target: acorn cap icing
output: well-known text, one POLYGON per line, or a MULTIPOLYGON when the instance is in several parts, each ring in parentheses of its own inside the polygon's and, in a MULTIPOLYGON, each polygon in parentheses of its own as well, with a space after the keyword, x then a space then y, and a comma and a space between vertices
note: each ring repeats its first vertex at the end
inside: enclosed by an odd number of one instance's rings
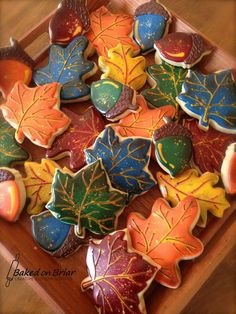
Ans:
POLYGON ((159 3, 154 0, 152 0, 150 1, 145 3, 136 8, 135 13, 134 15, 136 16, 150 14, 154 14, 163 16, 165 19, 169 19, 170 15, 168 11, 159 3))
POLYGON ((15 180, 15 176, 9 171, 4 169, 0 169, 0 182, 8 181, 13 180, 15 180))
POLYGON ((191 139, 192 137, 192 135, 190 131, 185 127, 179 124, 173 123, 167 123, 160 128, 155 131, 153 136, 154 140, 155 141, 159 140, 162 138, 169 136, 180 136, 187 137, 191 139))
POLYGON ((80 18, 83 25, 84 30, 87 31, 89 30, 90 26, 90 19, 86 4, 86 0, 62 0, 58 7, 58 8, 63 7, 65 7, 71 10, 76 12, 76 13, 80 18))
POLYGON ((23 50, 18 41, 13 38, 10 38, 10 45, 11 46, 7 47, 0 48, 0 60, 15 60, 19 61, 28 66, 32 69, 34 68, 34 62, 32 58, 23 50))

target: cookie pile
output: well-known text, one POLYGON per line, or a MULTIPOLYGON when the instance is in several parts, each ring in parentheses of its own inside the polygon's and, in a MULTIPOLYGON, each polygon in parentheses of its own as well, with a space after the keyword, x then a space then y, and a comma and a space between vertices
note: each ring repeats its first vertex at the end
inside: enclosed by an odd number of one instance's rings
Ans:
POLYGON ((113 14, 104 6, 89 15, 85 0, 62 0, 49 23, 49 32, 51 43, 47 65, 38 68, 16 40, 11 39, 11 46, 0 50, 0 90, 5 102, 1 105, 0 130, 0 216, 10 222, 16 221, 24 207, 31 216, 33 238, 43 250, 55 257, 65 257, 73 253, 83 245, 88 245, 87 259, 88 277, 81 282, 82 291, 92 288, 94 301, 99 313, 113 313, 114 306, 118 313, 145 313, 144 294, 154 280, 168 288, 176 288, 181 284, 180 261, 197 257, 203 252, 203 243, 191 233, 196 226, 206 227, 208 212, 220 218, 230 206, 225 193, 236 194, 236 86, 231 70, 221 70, 203 75, 196 66, 204 56, 211 53, 211 47, 200 35, 192 33, 168 33, 172 18, 167 9, 154 0, 140 5, 133 16, 124 14, 113 14), (126 217, 126 229, 117 230, 119 216, 134 199, 151 190, 158 184, 162 198, 156 199, 148 217, 141 216, 142 205, 126 217), (30 159, 30 154, 24 147, 25 140, 43 148, 45 157, 39 163, 30 159), (82 107, 87 99, 91 99, 90 106, 79 113, 72 109, 74 105, 80 103, 82 107), (155 64, 147 66, 145 55, 155 50, 155 64), (150 170, 151 157, 161 170, 155 176, 150 170), (60 163, 65 157, 69 157, 69 166, 63 168, 60 163), (24 170, 20 172, 13 168, 19 163, 24 163, 24 170), (99 69, 102 73, 97 81, 93 77, 99 69), (217 185, 220 178, 220 171, 224 189, 217 185), (99 58, 90 60, 96 52, 99 58), (89 77, 91 83, 85 83, 89 77))

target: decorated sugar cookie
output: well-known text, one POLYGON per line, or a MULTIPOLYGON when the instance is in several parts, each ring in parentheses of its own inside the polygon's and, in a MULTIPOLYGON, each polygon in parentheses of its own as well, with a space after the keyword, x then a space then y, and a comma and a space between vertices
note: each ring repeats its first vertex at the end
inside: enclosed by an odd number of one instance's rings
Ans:
POLYGON ((124 138, 114 133, 116 132, 109 125, 99 136, 96 140, 92 148, 85 150, 86 160, 88 164, 92 163, 101 158, 102 162, 111 181, 112 186, 116 187, 116 188, 129 194, 130 199, 135 196, 146 192, 150 189, 155 186, 156 183, 151 173, 149 172, 148 167, 150 159, 151 147, 151 141, 144 138, 124 138))
POLYGON ((78 226, 77 231, 79 238, 85 238, 85 230, 89 230, 93 233, 102 235, 113 232, 115 230, 118 216, 124 208, 127 200, 127 194, 116 189, 111 186, 109 178, 104 168, 100 159, 95 162, 83 168, 75 174, 73 174, 66 169, 62 171, 57 169, 54 176, 52 187, 52 195, 50 200, 46 206, 56 218, 66 223, 78 226))
POLYGON ((40 246, 43 250, 55 257, 65 257, 72 254, 77 250, 78 250, 83 243, 83 240, 80 239, 75 235, 73 226, 62 222, 54 217, 49 211, 45 211, 39 214, 31 216, 32 226, 32 233, 35 240, 40 246))
POLYGON ((98 111, 102 114, 109 120, 114 121, 118 120, 122 117, 127 116, 129 113, 138 109, 136 102, 136 92, 130 87, 112 79, 107 78, 96 82, 91 83, 91 99, 94 105, 98 111))
POLYGON ((211 127, 208 128, 210 129, 206 132, 202 130, 198 127, 198 121, 195 119, 188 119, 183 122, 184 126, 188 128, 192 135, 193 155, 195 165, 199 168, 202 173, 209 171, 210 172, 216 172, 220 173, 221 167, 225 154, 227 147, 236 140, 236 135, 233 135, 219 132, 211 127))
POLYGON ((189 70, 188 74, 182 88, 182 92, 176 98, 182 109, 189 115, 198 119, 199 121, 199 127, 205 131, 209 130, 209 125, 219 131, 226 133, 236 134, 236 84, 231 70, 224 70, 205 75, 196 71, 189 70))
POLYGON ((15 163, 23 162, 28 159, 29 159, 29 155, 27 151, 19 145, 17 143, 14 137, 15 131, 15 129, 10 126, 1 116, 0 118, 0 167, 8 167, 15 163))
POLYGON ((17 220, 25 205, 26 197, 26 193, 21 174, 17 170, 9 168, 0 167, 0 217, 1 217, 10 222, 13 222, 17 220))
POLYGON ((46 153, 47 158, 51 158, 57 160, 69 155, 70 158, 70 167, 73 171, 77 171, 86 164, 84 152, 84 149, 90 147, 94 142, 96 138, 104 128, 105 126, 104 122, 101 116, 91 106, 82 114, 77 114, 66 108, 65 107, 62 111, 70 118, 71 122, 70 127, 61 135, 54 141, 52 146, 46 153))
POLYGON ((104 5, 97 10, 91 13, 90 17, 91 21, 91 29, 86 35, 91 43, 93 50, 96 49, 99 56, 107 57, 108 52, 111 48, 115 48, 120 43, 124 45, 130 45, 134 51, 134 54, 137 55, 140 50, 137 44, 134 43, 131 37, 133 22, 133 16, 121 13, 115 14, 111 13, 104 5))
POLYGON ((175 66, 179 66, 185 68, 191 68, 196 64, 206 55, 210 54, 212 49, 211 48, 200 35, 195 33, 190 33, 176 32, 169 34, 163 38, 155 42, 154 47, 156 50, 156 63, 160 63, 160 59, 161 59, 175 66))
POLYGON ((171 15, 166 9, 163 5, 159 4, 156 0, 151 0, 141 5, 136 8, 134 15, 133 37, 140 47, 143 53, 147 53, 154 48, 154 42, 164 36, 168 33, 169 25, 171 22, 171 15))
POLYGON ((82 281, 81 286, 83 292, 89 289, 93 289, 93 297, 96 307, 100 313, 113 314, 115 308, 115 313, 140 314, 146 313, 144 298, 144 293, 149 287, 159 268, 154 266, 145 256, 133 251, 127 232, 122 230, 106 236, 100 242, 91 242, 88 249, 86 260, 89 276, 82 281))
POLYGON ((34 62, 31 58, 21 47, 17 40, 10 38, 10 47, 6 47, 0 48, 0 91, 4 99, 6 99, 8 95, 14 86, 17 81, 23 81, 27 86, 31 81, 32 77, 32 73, 34 66, 34 62))
POLYGON ((99 65, 101 69, 104 73, 101 77, 102 79, 109 78, 116 80, 137 90, 141 89, 146 83, 147 75, 144 70, 146 65, 146 59, 142 56, 135 57, 135 52, 130 45, 125 45, 119 44, 114 48, 110 49, 108 52, 108 57, 99 57, 99 65))
POLYGON ((187 196, 192 196, 196 198, 199 203, 201 212, 200 218, 197 224, 201 227, 205 227, 207 222, 207 212, 209 211, 215 216, 219 218, 223 216, 225 210, 230 207, 230 204, 225 197, 225 190, 219 187, 213 187, 218 183, 219 177, 214 173, 207 172, 200 176, 199 177, 198 173, 196 169, 190 169, 185 171, 181 174, 175 178, 171 178, 169 175, 165 175, 161 172, 157 173, 157 178, 160 189, 163 196, 166 200, 170 201, 173 206, 175 206, 182 200, 187 196))
POLYGON ((60 168, 55 162, 45 159, 41 159, 41 163, 33 162, 25 162, 24 166, 26 174, 26 177, 23 179, 26 190, 27 197, 30 201, 27 207, 28 214, 37 214, 41 212, 46 204, 49 200, 51 195, 51 187, 54 175, 56 168, 60 168))
POLYGON ((86 0, 62 0, 58 6, 49 23, 49 36, 52 44, 57 44, 66 45, 74 38, 89 30, 90 26, 90 20, 89 15, 86 4, 86 0))
POLYGON ((157 161, 161 168, 165 170, 169 174, 174 177, 180 173, 184 170, 189 167, 189 163, 191 159, 192 155, 192 149, 191 132, 185 127, 175 123, 168 123, 155 131, 153 138, 155 142, 155 152, 157 161))
POLYGON ((168 105, 172 105, 176 111, 175 115, 177 119, 179 116, 178 107, 178 103, 175 98, 178 96, 182 89, 182 85, 187 74, 187 70, 180 67, 176 67, 167 63, 163 61, 161 64, 155 64, 148 67, 146 71, 148 75, 148 82, 151 86, 151 88, 143 90, 141 94, 145 97, 151 107, 157 108, 168 105))
POLYGON ((59 110, 60 106, 60 101, 59 97, 60 89, 60 84, 56 83, 47 84, 39 87, 29 88, 21 82, 17 82, 9 95, 6 103, 0 106, 4 117, 12 127, 16 129, 15 134, 15 138, 18 143, 22 143, 26 137, 36 145, 49 148, 53 142, 56 136, 64 132, 68 128, 70 121, 68 117, 64 113, 59 110))
POLYGON ((157 273, 155 279, 161 284, 170 288, 177 288, 181 283, 181 273, 179 267, 179 262, 182 260, 191 259, 195 258, 201 254, 203 250, 203 245, 200 240, 192 235, 192 231, 197 223, 200 215, 200 209, 197 201, 193 196, 188 196, 181 201, 175 208, 171 208, 167 201, 160 198, 155 201, 150 216, 146 219, 138 213, 133 212, 128 217, 127 222, 127 226, 131 239, 133 248, 149 256, 161 269, 157 273))
POLYGON ((123 118, 119 122, 112 124, 112 128, 119 134, 124 137, 128 137, 139 136, 152 139, 155 130, 159 128, 165 124, 163 117, 173 118, 175 114, 175 110, 172 105, 166 106, 159 108, 153 109, 149 109, 145 100, 140 94, 137 98, 137 104, 139 108, 138 112, 129 114, 129 115, 123 118))
POLYGON ((236 194, 236 142, 234 143, 233 143, 227 148, 224 160, 223 161, 221 169, 221 177, 225 187, 226 192, 230 194, 236 194))
POLYGON ((33 78, 34 82, 38 85, 43 85, 48 83, 57 82, 62 85, 60 97, 62 102, 70 102, 83 101, 89 99, 90 87, 83 81, 87 78, 95 74, 97 70, 97 66, 94 62, 87 60, 86 55, 88 46, 88 42, 87 38, 83 36, 78 36, 66 47, 62 47, 58 45, 52 45, 50 48, 48 65, 42 68, 40 68, 34 71, 33 78))

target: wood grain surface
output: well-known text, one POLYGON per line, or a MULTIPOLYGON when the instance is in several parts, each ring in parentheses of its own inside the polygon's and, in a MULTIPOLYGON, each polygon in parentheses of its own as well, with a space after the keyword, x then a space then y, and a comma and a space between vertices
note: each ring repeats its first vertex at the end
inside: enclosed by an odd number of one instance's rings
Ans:
MULTIPOLYGON (((232 54, 236 56, 235 43, 236 35, 235 24, 235 1, 227 0, 223 1, 217 0, 174 0, 163 0, 162 3, 166 5, 170 10, 174 11, 217 44, 232 54)), ((236 296, 235 276, 236 256, 234 249, 225 259, 207 282, 189 304, 183 313, 223 314, 236 313, 236 296)), ((0 46, 8 44, 8 37, 12 36, 18 39, 57 6, 58 1, 54 0, 0 0, 0 46)), ((9 267, 9 263, 0 258, 0 313, 8 314, 23 313, 53 313, 51 309, 47 306, 27 284, 27 281, 15 280, 13 285, 9 288, 4 288, 4 279, 9 267)), ((42 48, 45 42, 45 38, 41 38, 36 47, 32 47, 30 53, 33 55, 42 48)), ((82 314, 79 310, 79 302, 77 313, 82 314)))

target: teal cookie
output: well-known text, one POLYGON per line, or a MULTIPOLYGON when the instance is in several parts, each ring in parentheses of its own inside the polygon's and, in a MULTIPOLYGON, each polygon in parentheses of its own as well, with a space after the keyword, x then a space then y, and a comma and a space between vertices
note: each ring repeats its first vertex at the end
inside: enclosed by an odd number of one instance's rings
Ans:
POLYGON ((112 79, 104 79, 99 81, 92 83, 91 88, 91 99, 93 103, 97 110, 109 120, 114 121, 118 120, 124 117, 130 113, 130 111, 135 111, 138 109, 138 105, 136 103, 136 92, 132 88, 112 79))

